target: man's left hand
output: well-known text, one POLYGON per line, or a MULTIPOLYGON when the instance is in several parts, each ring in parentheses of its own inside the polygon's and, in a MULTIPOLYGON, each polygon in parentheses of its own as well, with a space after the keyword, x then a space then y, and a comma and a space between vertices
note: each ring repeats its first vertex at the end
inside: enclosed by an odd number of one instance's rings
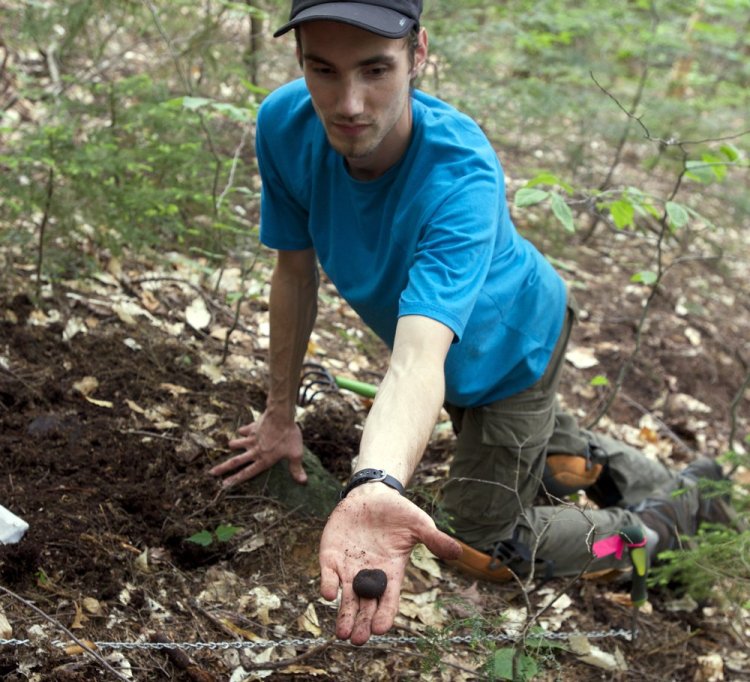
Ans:
POLYGON ((337 506, 329 518, 323 533, 320 546, 321 594, 325 599, 334 600, 341 585, 342 594, 335 634, 342 639, 350 639, 354 645, 363 645, 372 634, 381 635, 390 629, 398 612, 400 591, 406 567, 413 547, 421 542, 436 556, 447 559, 456 558, 461 554, 461 547, 453 538, 438 530, 430 516, 397 492, 379 483, 368 483, 353 490, 337 506), (355 575, 362 569, 382 569, 388 578, 384 594, 378 599, 359 598, 355 593, 352 584, 355 575))

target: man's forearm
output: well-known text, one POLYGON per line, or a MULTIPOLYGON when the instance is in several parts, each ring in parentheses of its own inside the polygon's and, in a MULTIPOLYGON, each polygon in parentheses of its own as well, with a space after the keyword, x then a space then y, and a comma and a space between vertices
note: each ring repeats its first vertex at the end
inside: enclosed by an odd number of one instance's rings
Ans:
POLYGON ((443 403, 445 389, 444 368, 445 356, 454 335, 445 327, 429 319, 413 317, 400 321, 390 365, 366 422, 361 444, 358 468, 380 468, 406 484, 423 455, 443 403))
POLYGON ((439 414, 444 393, 444 384, 441 377, 420 376, 419 378, 411 377, 409 381, 400 381, 389 371, 380 387, 376 400, 367 419, 361 443, 357 468, 379 468, 394 476, 405 485, 411 477, 426 447, 439 414))
POLYGON ((270 306, 269 392, 267 404, 268 413, 282 420, 293 419, 301 367, 317 313, 318 274, 313 251, 299 252, 280 252, 271 283, 270 306))

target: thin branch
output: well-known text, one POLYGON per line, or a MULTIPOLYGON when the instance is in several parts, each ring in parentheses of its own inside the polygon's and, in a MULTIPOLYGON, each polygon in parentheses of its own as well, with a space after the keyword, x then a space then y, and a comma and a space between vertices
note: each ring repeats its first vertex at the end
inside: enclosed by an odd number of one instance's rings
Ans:
MULTIPOLYGON (((401 656, 415 657, 421 659, 431 659, 430 655, 412 650, 406 651, 402 649, 396 649, 389 647, 383 647, 375 645, 366 645, 357 648, 371 650, 379 652, 395 653, 401 656)), ((476 676, 480 679, 490 679, 486 676, 479 677, 482 674, 477 671, 445 660, 441 658, 440 664, 470 675, 476 676)), ((334 646, 341 647, 347 647, 350 646, 343 643, 334 642, 334 646)))
MULTIPOLYGON (((746 374, 743 382, 730 404, 730 419, 731 427, 728 439, 728 444, 730 449, 734 449, 734 444, 738 426, 738 421, 737 414, 740 404, 744 398, 746 392, 750 386, 750 369, 746 374)), ((737 465, 733 468, 736 469, 737 465)))
POLYGON ((124 676, 109 664, 101 655, 75 636, 72 632, 58 621, 47 614, 34 604, 12 591, 0 585, 0 591, 21 603, 35 612, 55 627, 61 630, 87 654, 93 658, 105 669, 111 673, 118 679, 128 682, 128 678, 124 676))
MULTIPOLYGON (((666 204, 674 200, 680 189, 687 171, 687 160, 688 154, 684 146, 688 142, 670 141, 659 141, 667 145, 676 146, 680 149, 682 156, 682 168, 676 179, 665 203, 665 208, 658 223, 659 231, 656 246, 656 277, 650 289, 649 295, 641 312, 636 331, 635 345, 633 351, 621 367, 614 385, 602 407, 598 413, 586 428, 592 429, 610 409, 640 351, 644 333, 645 323, 664 278, 674 264, 664 265, 664 243, 669 233, 669 215, 666 209, 666 204)), ((638 122, 644 132, 646 139, 655 140, 641 119, 625 109, 618 99, 599 84, 592 73, 592 78, 599 88, 612 99, 627 116, 638 122)))
POLYGON ((227 183, 224 189, 219 196, 217 202, 217 211, 220 210, 222 204, 226 196, 233 186, 235 176, 240 156, 245 146, 247 137, 250 131, 251 127, 248 123, 244 129, 239 143, 234 153, 227 183))
MULTIPOLYGON (((336 643, 336 637, 331 637, 321 644, 297 656, 272 662, 260 663, 243 663, 243 668, 246 670, 260 671, 267 670, 279 670, 297 664, 318 654, 323 652, 331 646, 336 643)), ((252 675, 242 680, 245 682, 256 679, 256 675, 252 675)))
MULTIPOLYGON (((182 67, 177 51, 173 43, 160 19, 157 8, 151 0, 143 0, 152 16, 157 30, 166 44, 171 57, 179 76, 188 95, 193 95, 194 89, 188 76, 182 67)), ((196 111, 200 124, 210 150, 215 162, 214 173, 212 185, 212 192, 214 216, 218 215, 218 188, 221 171, 223 164, 214 142, 213 136, 201 111, 196 111)))
POLYGON ((646 415, 652 418, 673 442, 682 447, 685 451, 695 455, 696 451, 682 439, 661 419, 655 415, 649 410, 639 403, 631 398, 626 394, 621 391, 620 395, 623 400, 634 407, 644 415, 646 415))
POLYGON ((691 140, 681 140, 673 138, 665 139, 653 137, 650 131, 643 122, 641 116, 637 116, 632 112, 625 108, 619 100, 602 85, 598 81, 593 72, 590 72, 590 76, 599 89, 614 102, 619 109, 630 119, 636 122, 641 128, 644 134, 645 139, 667 146, 675 146, 705 144, 707 143, 734 140, 750 134, 750 129, 746 129, 733 134, 720 137, 691 140))
POLYGON ((37 250, 36 279, 36 296, 39 300, 41 293, 43 259, 44 253, 44 244, 47 226, 49 221, 52 199, 54 191, 54 168, 50 167, 48 173, 45 205, 42 220, 39 229, 39 238, 37 250))

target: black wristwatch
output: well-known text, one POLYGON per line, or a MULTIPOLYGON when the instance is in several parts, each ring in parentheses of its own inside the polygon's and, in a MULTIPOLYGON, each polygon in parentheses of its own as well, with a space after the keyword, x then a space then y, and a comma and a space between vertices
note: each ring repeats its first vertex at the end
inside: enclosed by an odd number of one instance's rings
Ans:
POLYGON ((363 484, 371 482, 381 482, 394 489, 402 495, 405 494, 404 486, 395 478, 391 476, 384 471, 379 469, 368 468, 359 471, 355 473, 340 494, 340 500, 343 500, 351 490, 363 484))

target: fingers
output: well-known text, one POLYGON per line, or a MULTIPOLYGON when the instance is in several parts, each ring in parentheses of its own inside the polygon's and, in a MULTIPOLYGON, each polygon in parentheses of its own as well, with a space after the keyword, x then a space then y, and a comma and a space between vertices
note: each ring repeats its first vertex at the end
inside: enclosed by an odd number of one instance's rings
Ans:
POLYGON ((222 487, 226 489, 253 477, 262 471, 262 465, 253 460, 253 455, 244 452, 244 454, 236 456, 216 466, 209 470, 209 475, 220 476, 239 468, 242 467, 240 471, 233 475, 228 477, 222 481, 222 487))
POLYGON ((248 436, 251 433, 256 430, 257 426, 257 422, 252 422, 252 423, 244 425, 238 428, 238 433, 244 436, 248 436))
POLYGON ((342 585, 342 595, 337 618, 336 629, 336 634, 339 639, 349 639, 351 636, 360 611, 360 600, 354 593, 350 583, 342 585))
POLYGON ((248 453, 243 453, 243 454, 235 456, 215 466, 209 470, 209 474, 216 476, 220 476, 236 469, 252 461, 252 456, 248 453))
POLYGON ((307 476, 302 464, 302 448, 301 435, 298 429, 293 423, 288 427, 275 425, 271 422, 266 422, 262 420, 244 425, 238 429, 240 436, 229 441, 229 448, 237 450, 244 450, 241 454, 233 457, 215 466, 208 473, 215 476, 221 476, 240 470, 222 482, 223 487, 229 487, 250 479, 268 469, 282 459, 288 459, 289 473, 298 484, 307 483, 307 476), (266 431, 262 431, 264 423, 266 431))
POLYGON ((336 599, 338 593, 339 583, 338 572, 327 566, 321 565, 321 583, 320 588, 321 596, 328 601, 332 601, 336 599))
MULTIPOLYGON (((360 598, 354 592, 351 580, 342 584, 341 597, 336 625, 336 636, 341 639, 348 639, 355 645, 361 645, 367 642, 372 634, 383 634, 389 630, 398 612, 399 588, 399 581, 392 580, 380 600, 360 598)), ((337 597, 340 583, 339 575, 336 569, 326 564, 325 559, 321 557, 321 580, 320 591, 323 598, 332 601, 337 597)))
POLYGON ((353 620, 353 624, 349 627, 349 620, 348 615, 340 611, 337 627, 337 635, 343 638, 349 637, 352 644, 358 646, 365 644, 372 634, 372 626, 373 618, 378 608, 378 600, 370 599, 363 599, 355 596, 358 608, 356 615, 353 620))
POLYGON ((420 539, 425 546, 434 554, 438 557, 444 559, 455 559, 459 558, 463 551, 461 546, 456 540, 432 526, 422 533, 420 539))
POLYGON ((342 591, 342 599, 337 620, 336 635, 342 639, 350 639, 351 643, 358 646, 365 644, 371 636, 383 634, 391 628, 398 612, 399 594, 399 586, 393 582, 380 599, 359 598, 347 584, 342 591))
POLYGON ((289 471, 293 479, 298 483, 303 484, 307 482, 307 475, 302 464, 301 458, 297 459, 289 459, 289 471))
POLYGON ((372 634, 381 635, 387 632, 392 626, 399 609, 399 601, 400 587, 391 582, 388 586, 384 594, 379 601, 377 609, 372 620, 371 629, 372 634))

